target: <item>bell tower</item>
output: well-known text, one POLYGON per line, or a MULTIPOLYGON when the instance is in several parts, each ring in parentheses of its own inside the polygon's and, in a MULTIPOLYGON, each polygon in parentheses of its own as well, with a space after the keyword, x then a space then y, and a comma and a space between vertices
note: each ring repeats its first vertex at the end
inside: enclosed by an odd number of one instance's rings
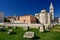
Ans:
POLYGON ((51 16, 51 20, 54 20, 54 8, 52 4, 52 2, 51 2, 50 6, 50 10, 49 8, 51 16))

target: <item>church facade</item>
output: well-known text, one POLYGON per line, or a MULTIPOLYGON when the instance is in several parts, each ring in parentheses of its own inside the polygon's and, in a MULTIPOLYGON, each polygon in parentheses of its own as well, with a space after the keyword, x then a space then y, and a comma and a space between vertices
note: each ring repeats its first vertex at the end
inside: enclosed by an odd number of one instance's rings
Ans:
POLYGON ((51 24, 54 20, 54 8, 51 2, 49 9, 49 12, 46 11, 48 10, 44 10, 46 9, 41 10, 41 12, 37 14, 35 14, 35 16, 39 21, 41 24, 51 24))

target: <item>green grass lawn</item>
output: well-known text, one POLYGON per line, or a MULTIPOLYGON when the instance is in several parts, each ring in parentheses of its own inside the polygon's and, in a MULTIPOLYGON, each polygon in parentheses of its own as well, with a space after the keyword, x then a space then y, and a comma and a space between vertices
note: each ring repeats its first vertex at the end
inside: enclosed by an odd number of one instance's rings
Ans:
MULTIPOLYGON (((40 33, 38 29, 31 29, 28 31, 31 31, 35 32, 35 33, 37 37, 37 38, 34 39, 36 40, 60 40, 60 32, 51 31, 47 31, 43 33, 40 33)), ((0 32, 0 40, 26 40, 28 39, 23 38, 23 36, 26 31, 25 32, 22 28, 18 28, 18 29, 13 30, 17 33, 15 34, 8 35, 7 32, 8 31, 0 32)), ((55 27, 57 27, 56 25, 55 27)), ((6 30, 8 30, 7 28, 6 30)), ((12 27, 12 29, 13 29, 13 28, 12 27)), ((54 28, 53 27, 53 29, 54 29, 54 28)))

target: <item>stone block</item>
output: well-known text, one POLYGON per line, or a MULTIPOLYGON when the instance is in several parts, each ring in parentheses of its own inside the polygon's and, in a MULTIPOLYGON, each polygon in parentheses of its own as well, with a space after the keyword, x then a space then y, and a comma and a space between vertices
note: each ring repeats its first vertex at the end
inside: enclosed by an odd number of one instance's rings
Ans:
POLYGON ((45 30, 45 26, 43 25, 41 25, 39 30, 40 32, 44 32, 45 30))
POLYGON ((11 29, 9 30, 8 31, 7 33, 9 34, 12 34, 13 30, 11 29))
POLYGON ((23 36, 25 38, 30 38, 28 39, 33 38, 34 38, 35 34, 34 32, 25 32, 23 36))
POLYGON ((29 30, 29 26, 25 27, 23 27, 23 30, 27 30, 28 31, 29 30))
POLYGON ((19 27, 15 26, 14 29, 17 29, 19 27))

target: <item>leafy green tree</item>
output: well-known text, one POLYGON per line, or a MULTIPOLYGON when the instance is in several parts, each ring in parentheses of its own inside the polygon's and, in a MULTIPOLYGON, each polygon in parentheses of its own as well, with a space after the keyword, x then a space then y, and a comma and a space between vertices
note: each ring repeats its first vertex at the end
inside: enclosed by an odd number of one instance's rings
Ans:
POLYGON ((4 18, 4 22, 7 22, 7 18, 5 16, 4 18))

